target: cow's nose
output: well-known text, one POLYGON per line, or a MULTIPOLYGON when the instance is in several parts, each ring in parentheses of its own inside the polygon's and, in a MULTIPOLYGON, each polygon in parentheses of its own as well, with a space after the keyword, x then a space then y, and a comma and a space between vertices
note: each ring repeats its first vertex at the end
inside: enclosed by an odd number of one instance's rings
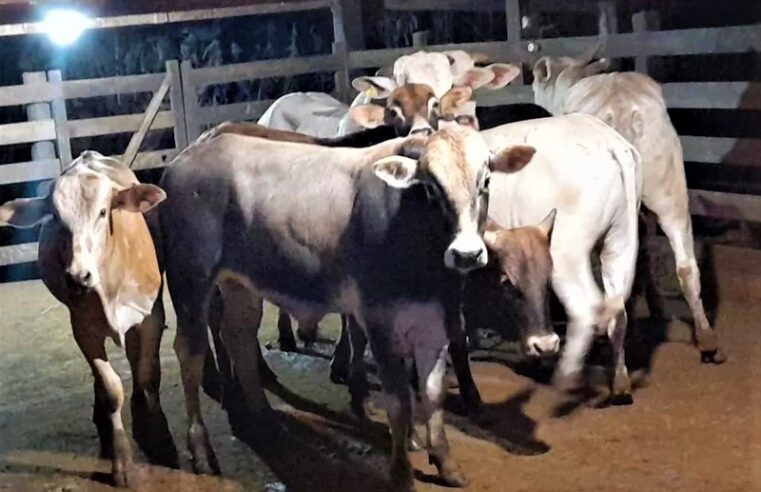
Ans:
POLYGON ((538 336, 529 336, 526 344, 528 348, 528 355, 534 357, 550 357, 555 355, 559 352, 560 344, 560 339, 558 335, 554 333, 546 335, 538 336))
POLYGON ((94 277, 91 271, 86 269, 74 271, 69 271, 68 274, 70 281, 79 286, 88 288, 93 287, 94 283, 94 277))
POLYGON ((420 128, 416 128, 412 130, 411 130, 410 134, 412 135, 416 135, 429 136, 433 133, 433 129, 429 127, 422 127, 420 128))
POLYGON ((459 268, 473 268, 479 264, 484 252, 482 249, 471 250, 469 251, 464 251, 453 248, 452 253, 455 264, 459 268))

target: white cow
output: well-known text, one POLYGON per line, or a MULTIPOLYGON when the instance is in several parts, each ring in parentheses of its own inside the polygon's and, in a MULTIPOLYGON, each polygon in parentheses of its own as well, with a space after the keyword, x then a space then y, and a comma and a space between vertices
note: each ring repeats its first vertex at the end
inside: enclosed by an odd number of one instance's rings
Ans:
POLYGON ((407 84, 427 84, 439 99, 454 86, 467 86, 473 89, 483 88, 492 90, 502 88, 520 74, 520 69, 514 65, 496 63, 483 68, 474 65, 484 57, 460 50, 443 52, 428 52, 422 51, 400 57, 394 64, 391 76, 365 76, 354 79, 351 84, 360 93, 350 106, 324 93, 312 92, 298 92, 285 95, 275 101, 257 122, 261 125, 282 130, 296 131, 314 136, 327 138, 344 135, 360 130, 364 127, 354 117, 350 109, 388 96, 397 88, 407 84))
MULTIPOLYGON (((615 370, 612 386, 613 398, 630 402, 630 383, 624 360, 624 342, 626 327, 624 304, 631 291, 638 248, 638 214, 642 183, 639 154, 624 138, 600 120, 582 113, 507 124, 481 132, 492 151, 518 144, 532 145, 537 149, 531 166, 511 175, 495 174, 491 176, 489 210, 489 217, 508 229, 539 223, 551 209, 558 209, 552 234, 551 251, 553 262, 552 287, 565 308, 569 319, 567 341, 554 379, 562 388, 576 384, 587 351, 598 327, 606 331, 612 343, 615 356, 615 370), (590 255, 598 243, 603 244, 600 257, 604 290, 601 294, 593 276, 590 255)), ((491 239, 488 232, 485 238, 488 244, 491 239)))
POLYGON ((596 49, 575 58, 563 57, 559 58, 543 57, 535 64, 533 88, 536 103, 555 115, 579 112, 595 115, 613 127, 638 149, 642 157, 644 182, 642 199, 645 206, 655 213, 674 253, 678 278, 694 319, 696 340, 704 361, 723 362, 724 357, 719 349, 716 337, 706 317, 701 298, 700 274, 694 253, 694 245, 681 143, 668 115, 660 86, 648 76, 637 73, 602 73, 608 60, 596 56, 596 49))

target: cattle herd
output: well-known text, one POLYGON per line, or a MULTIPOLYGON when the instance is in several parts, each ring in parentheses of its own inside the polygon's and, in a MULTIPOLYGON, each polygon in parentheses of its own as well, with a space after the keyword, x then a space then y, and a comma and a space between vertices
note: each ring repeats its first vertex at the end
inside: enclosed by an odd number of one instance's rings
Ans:
POLYGON ((265 366, 256 336, 265 299, 279 307, 282 346, 294 346, 289 316, 298 321, 300 337, 312 340, 319 320, 328 313, 341 313, 343 328, 331 367, 331 380, 348 383, 354 410, 361 415, 367 392, 364 352, 369 342, 384 393, 391 438, 390 477, 395 490, 414 490, 413 470, 407 454, 416 413, 423 416, 427 434, 422 442, 445 484, 460 487, 468 484, 447 443, 443 408, 448 360, 455 372, 466 409, 476 414, 482 401, 469 368, 468 353, 478 327, 518 333, 526 358, 558 359, 553 381, 562 391, 577 387, 589 347, 596 336, 608 337, 614 354, 610 382, 612 401, 631 403, 631 386, 624 356, 627 309, 637 263, 640 202, 655 214, 673 249, 679 281, 694 318, 696 342, 704 361, 720 362, 724 359, 702 305, 680 142, 668 116, 659 85, 643 74, 607 72, 607 62, 593 49, 577 57, 542 57, 533 68, 535 101, 555 116, 479 129, 472 92, 502 88, 521 73, 514 64, 494 63, 462 51, 420 52, 399 58, 392 67, 352 81, 359 94, 351 106, 319 93, 293 93, 278 99, 256 123, 224 123, 208 131, 176 157, 166 169, 159 186, 141 183, 121 162, 87 150, 54 180, 47 197, 12 200, 0 207, 0 224, 23 228, 42 224, 38 264, 44 284, 69 310, 75 339, 93 372, 95 400, 93 419, 100 437, 101 456, 111 460, 114 484, 129 484, 133 452, 120 417, 125 395, 119 377, 109 364, 104 345, 108 337, 125 348, 133 374, 132 404, 137 440, 159 463, 177 467, 177 456, 157 451, 171 438, 160 403, 159 345, 164 327, 162 292, 164 274, 177 317, 175 349, 180 365, 188 419, 188 445, 196 473, 218 474, 220 469, 203 420, 199 397, 211 329, 218 349, 222 344, 253 420, 269 408, 261 382, 265 366), (553 329, 547 302, 552 290, 566 310, 568 326, 564 344, 553 329), (497 312, 508 312, 510 325, 495 321, 497 312), (601 287, 594 278, 593 261, 600 263, 601 287))

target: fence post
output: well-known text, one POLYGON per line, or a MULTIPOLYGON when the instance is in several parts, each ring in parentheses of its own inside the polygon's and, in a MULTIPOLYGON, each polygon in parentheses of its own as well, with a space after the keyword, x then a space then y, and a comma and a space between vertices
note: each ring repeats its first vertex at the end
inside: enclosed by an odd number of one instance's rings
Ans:
POLYGON ((182 78, 180 66, 177 60, 170 60, 166 62, 166 70, 170 78, 170 104, 173 115, 174 129, 173 127, 174 135, 175 147, 178 152, 182 151, 188 145, 188 141, 183 94, 182 78))
MULTIPOLYGON (((619 29, 618 22, 618 13, 615 1, 611 0, 607 0, 605 1, 601 1, 598 5, 598 32, 602 42, 605 43, 609 34, 617 34, 619 29)), ((610 71, 616 71, 619 66, 618 60, 610 60, 610 71)))
POLYGON ((412 46, 416 48, 426 47, 429 44, 430 32, 426 30, 423 31, 419 31, 413 32, 412 37, 412 46))
POLYGON ((201 126, 197 117, 199 107, 197 89, 194 85, 192 78, 193 68, 190 61, 187 60, 182 62, 180 67, 182 86, 182 94, 185 118, 186 140, 188 143, 196 140, 201 133, 201 126))
POLYGON ((52 94, 51 107, 57 138, 58 154, 62 171, 72 162, 72 154, 70 140, 70 133, 67 118, 66 102, 63 92, 62 75, 59 70, 48 71, 48 79, 52 87, 52 94))
POLYGON ((348 60, 348 50, 346 42, 346 36, 343 10, 340 0, 333 0, 331 4, 331 8, 334 36, 334 41, 332 49, 332 53, 340 60, 341 66, 335 73, 335 87, 334 94, 336 98, 343 102, 349 102, 350 88, 348 60))
MULTIPOLYGON (((644 32, 658 30, 660 29, 660 17, 658 11, 649 10, 645 10, 634 13, 632 17, 632 24, 633 32, 644 32)), ((635 70, 638 72, 653 75, 655 74, 660 75, 658 72, 658 64, 646 56, 637 56, 635 59, 635 70)))
MULTIPOLYGON (((31 150, 32 160, 37 160, 56 159, 54 143, 50 141, 38 142, 32 144, 31 150)), ((29 104, 26 108, 27 117, 28 121, 48 120, 52 118, 49 104, 45 102, 29 104)), ((47 84, 46 72, 24 72, 22 75, 22 80, 24 84, 47 84)))
MULTIPOLYGON (((507 41, 517 43, 521 42, 522 20, 520 5, 520 0, 505 0, 506 27, 507 37, 507 41)), ((521 72, 521 76, 516 78, 511 84, 514 85, 524 85, 523 74, 521 72)))

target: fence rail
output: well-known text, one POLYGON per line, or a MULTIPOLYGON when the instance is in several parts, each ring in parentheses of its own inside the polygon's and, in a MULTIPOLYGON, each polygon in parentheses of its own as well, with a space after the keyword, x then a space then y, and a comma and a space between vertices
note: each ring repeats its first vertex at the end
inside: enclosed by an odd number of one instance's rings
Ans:
MULTIPOLYGON (((54 178, 71 159, 71 139, 147 130, 141 113, 70 120, 66 113, 66 100, 139 93, 156 93, 168 79, 169 103, 156 112, 149 129, 173 129, 175 146, 170 149, 138 153, 133 169, 161 168, 209 125, 228 120, 252 120, 258 118, 273 101, 267 100, 208 106, 200 105, 199 95, 204 88, 212 85, 313 73, 335 73, 336 87, 334 95, 347 102, 351 93, 349 82, 349 71, 376 68, 390 64, 399 56, 417 51, 419 47, 356 51, 345 37, 341 0, 322 0, 301 3, 303 9, 328 8, 332 10, 335 37, 332 52, 324 55, 252 62, 206 68, 193 68, 189 62, 168 61, 165 73, 64 81, 59 72, 48 72, 46 80, 0 88, 0 106, 49 104, 51 110, 47 117, 38 120, 0 125, 0 146, 54 141, 58 155, 23 162, 0 165, 0 186, 54 178)), ((761 25, 663 31, 642 29, 641 15, 633 33, 605 35, 605 54, 611 58, 636 58, 638 70, 646 69, 648 57, 761 52, 761 25)), ((515 17, 519 0, 488 0, 482 8, 489 10, 507 7, 508 40, 495 42, 431 45, 424 48, 429 51, 460 49, 487 54, 494 61, 523 61, 525 70, 539 56, 579 53, 601 39, 593 36, 546 39, 523 39, 519 19, 515 17)), ((684 82, 663 84, 663 93, 668 108, 761 111, 761 81, 741 81, 737 82, 684 82)), ((714 136, 681 135, 686 162, 761 167, 761 138, 733 138, 714 136)), ((692 214, 732 219, 761 222, 761 196, 692 189, 689 194, 692 214)), ((514 85, 501 90, 477 93, 478 105, 484 107, 534 102, 530 86, 514 85)), ((36 243, 0 246, 0 267, 31 261, 36 258, 36 243)), ((423 4, 419 0, 386 0, 387 5, 406 10, 423 4)), ((446 0, 447 9, 470 6, 472 2, 446 0)), ((549 4, 559 0, 531 0, 530 5, 549 4)), ((561 7, 571 5, 564 0, 561 7)), ((587 8, 591 12, 599 6, 587 8)))

